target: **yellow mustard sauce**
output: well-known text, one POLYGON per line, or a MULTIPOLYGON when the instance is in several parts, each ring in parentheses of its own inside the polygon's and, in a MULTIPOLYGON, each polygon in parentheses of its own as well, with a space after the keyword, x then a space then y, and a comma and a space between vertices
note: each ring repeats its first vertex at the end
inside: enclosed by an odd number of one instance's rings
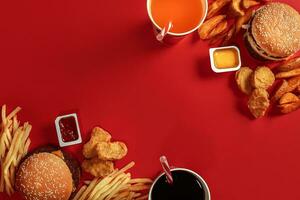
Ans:
POLYGON ((213 55, 215 67, 220 69, 231 68, 237 67, 237 66, 239 62, 238 58, 238 54, 237 50, 233 48, 228 48, 230 49, 221 49, 214 51, 213 55))

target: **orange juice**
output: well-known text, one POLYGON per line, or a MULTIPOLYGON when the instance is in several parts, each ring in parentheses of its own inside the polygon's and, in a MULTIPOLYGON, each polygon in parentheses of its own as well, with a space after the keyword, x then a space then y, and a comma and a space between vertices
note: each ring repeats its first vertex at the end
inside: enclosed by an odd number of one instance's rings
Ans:
POLYGON ((184 33, 192 30, 198 26, 204 14, 203 4, 203 0, 151 0, 151 12, 153 19, 157 25, 161 28, 165 28, 170 21, 173 25, 169 32, 176 33, 184 33))

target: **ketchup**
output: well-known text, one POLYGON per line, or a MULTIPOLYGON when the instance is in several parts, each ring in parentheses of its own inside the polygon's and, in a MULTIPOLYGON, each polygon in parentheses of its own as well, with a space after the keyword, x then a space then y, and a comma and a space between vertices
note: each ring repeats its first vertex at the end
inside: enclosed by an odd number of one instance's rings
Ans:
POLYGON ((69 117, 63 118, 59 120, 59 126, 62 137, 63 142, 68 142, 77 140, 79 136, 79 134, 77 130, 76 120, 75 117, 71 116, 69 117))

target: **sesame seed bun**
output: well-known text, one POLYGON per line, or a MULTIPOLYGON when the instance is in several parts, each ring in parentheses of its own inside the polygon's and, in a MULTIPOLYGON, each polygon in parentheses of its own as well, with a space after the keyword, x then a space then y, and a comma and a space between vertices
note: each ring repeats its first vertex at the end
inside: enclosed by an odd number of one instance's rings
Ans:
POLYGON ((67 165, 64 160, 57 156, 51 153, 42 152, 34 154, 25 159, 20 166, 16 175, 15 186, 16 184, 16 190, 23 194, 24 198, 28 200, 68 200, 73 190, 73 184, 72 175, 67 165))
POLYGON ((300 50, 300 15, 295 9, 288 5, 283 3, 279 3, 270 3, 262 7, 256 11, 251 21, 250 22, 250 26, 245 36, 246 46, 252 55, 254 50, 255 54, 254 57, 258 58, 262 60, 283 60, 300 50))

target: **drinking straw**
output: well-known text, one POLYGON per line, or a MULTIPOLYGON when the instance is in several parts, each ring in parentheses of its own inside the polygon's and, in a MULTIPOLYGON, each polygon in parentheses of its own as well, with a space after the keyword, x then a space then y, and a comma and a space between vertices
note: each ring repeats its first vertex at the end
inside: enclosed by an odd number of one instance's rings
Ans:
POLYGON ((160 158, 160 162, 165 173, 167 181, 169 184, 173 184, 173 179, 169 165, 166 157, 165 156, 161 156, 160 158))
POLYGON ((168 33, 172 27, 173 25, 171 21, 165 26, 163 27, 165 28, 162 28, 161 32, 156 35, 156 39, 161 42, 162 42, 164 38, 168 33))

